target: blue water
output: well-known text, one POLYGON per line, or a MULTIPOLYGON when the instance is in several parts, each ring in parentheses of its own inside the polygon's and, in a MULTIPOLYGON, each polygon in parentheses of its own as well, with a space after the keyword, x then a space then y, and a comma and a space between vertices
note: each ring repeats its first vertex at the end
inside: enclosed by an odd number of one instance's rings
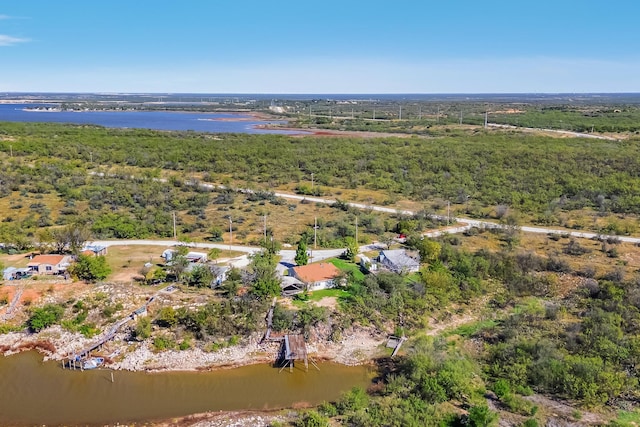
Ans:
POLYGON ((202 113, 150 111, 25 111, 25 108, 50 107, 55 106, 40 104, 0 104, 0 121, 19 122, 46 122, 80 124, 91 124, 114 128, 136 128, 175 131, 192 131, 216 133, 287 134, 299 134, 304 132, 285 130, 268 130, 256 128, 256 126, 270 124, 282 124, 287 123, 282 121, 264 121, 256 120, 247 115, 226 113, 202 113), (223 119, 235 119, 240 118, 245 120, 239 121, 227 121, 223 119))

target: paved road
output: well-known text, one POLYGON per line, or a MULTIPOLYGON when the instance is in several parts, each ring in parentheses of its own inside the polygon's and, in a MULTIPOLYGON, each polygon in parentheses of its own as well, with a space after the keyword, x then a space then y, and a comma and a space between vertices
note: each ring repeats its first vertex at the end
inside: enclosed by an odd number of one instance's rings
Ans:
MULTIPOLYGON (((216 243, 186 243, 174 240, 102 240, 91 243, 95 245, 113 246, 118 245, 150 245, 165 246, 186 245, 192 248, 199 248, 229 250, 251 254, 262 250, 262 248, 242 245, 232 245, 216 243)), ((640 237, 624 236, 601 235, 591 232, 584 232, 564 229, 528 226, 521 226, 520 230, 525 233, 548 234, 561 234, 579 238, 593 239, 598 237, 606 239, 610 237, 618 239, 623 242, 640 244, 640 237)), ((454 217, 453 220, 462 225, 449 227, 424 233, 428 237, 435 237, 445 234, 451 234, 460 233, 473 227, 484 228, 501 228, 505 226, 498 223, 462 217, 454 217)), ((415 211, 394 209, 387 207, 358 203, 346 202, 350 206, 358 209, 389 213, 400 213, 404 215, 414 215, 415 211)), ((293 200, 306 200, 316 203, 331 204, 337 201, 332 199, 304 196, 277 192, 275 196, 293 200)), ((321 249, 313 251, 313 261, 318 261, 340 255, 345 249, 321 249)), ((282 250, 280 254, 284 263, 293 262, 295 255, 295 250, 282 250)), ((376 246, 360 246, 360 253, 380 248, 376 246)), ((446 216, 435 216, 440 219, 446 219, 446 216)), ((248 193, 252 190, 242 190, 248 193)))
POLYGON ((94 245, 109 246, 138 245, 163 246, 168 247, 182 245, 195 249, 201 248, 208 249, 216 248, 222 250, 228 250, 240 252, 251 253, 259 252, 262 248, 258 247, 239 245, 234 245, 215 243, 187 243, 176 240, 153 240, 146 239, 142 240, 100 240, 94 241, 88 244, 94 245))
MULTIPOLYGON (((600 235, 592 232, 582 232, 564 229, 528 226, 521 226, 520 230, 527 233, 548 234, 567 234, 573 237, 593 239, 599 236, 603 238, 614 237, 624 242, 636 243, 640 243, 640 237, 600 235)), ((435 237, 446 233, 451 234, 463 232, 471 227, 486 228, 502 228, 505 226, 498 223, 462 217, 451 218, 459 223, 466 225, 451 227, 441 230, 424 233, 429 237, 435 237)), ((405 215, 414 215, 416 212, 408 210, 400 210, 387 207, 359 203, 347 202, 347 205, 358 209, 389 213, 399 213, 405 215)), ((285 193, 275 193, 276 196, 293 200, 306 200, 316 203, 333 204, 337 200, 324 198, 303 196, 285 193)), ((446 219, 446 216, 436 215, 435 217, 439 219, 446 219)))
MULTIPOLYGON (((451 234, 463 232, 471 227, 486 228, 503 228, 501 224, 493 222, 455 216, 454 221, 467 225, 447 228, 445 232, 441 230, 424 233, 429 237, 435 237, 447 233, 451 234)), ((600 236, 596 233, 588 232, 580 232, 571 230, 529 226, 521 226, 520 230, 527 233, 550 234, 567 234, 573 237, 593 239, 600 236)), ((409 210, 404 210, 382 206, 351 202, 344 202, 349 206, 358 209, 394 214, 413 215, 417 212, 409 210)), ((330 204, 336 203, 338 200, 332 199, 278 192, 274 192, 274 196, 286 199, 300 201, 304 200, 315 203, 330 204)), ((154 244, 171 246, 179 243, 175 241, 162 241, 137 240, 133 241, 104 241, 100 243, 105 245, 114 244, 120 245, 127 244, 154 244)), ((226 186, 192 181, 188 181, 187 185, 197 185, 208 190, 227 189, 226 186)), ((230 249, 228 245, 220 244, 198 243, 189 245, 194 247, 209 248, 230 249)), ((640 243, 639 237, 599 235, 603 238, 615 237, 624 242, 640 243)), ((230 250, 252 253, 260 250, 260 248, 245 246, 232 246, 230 250)), ((571 133, 577 136, 596 137, 603 139, 613 139, 605 136, 571 133)), ((255 190, 247 189, 235 189, 234 191, 245 193, 251 193, 255 190)), ((436 215, 437 219, 446 219, 446 216, 436 215)), ((550 130, 559 132, 572 133, 566 131, 550 130)), ((155 178, 159 181, 164 182, 167 180, 155 178)), ((504 127, 510 125, 495 125, 504 127)), ((99 173, 92 174, 103 175, 99 173)), ((317 256, 321 256, 320 252, 317 256)))
POLYGON ((563 130, 555 129, 537 128, 525 127, 502 124, 492 123, 488 123, 487 126, 492 127, 501 128, 522 130, 529 131, 540 131, 556 133, 580 138, 601 139, 601 140, 618 141, 616 138, 607 136, 585 133, 563 130))

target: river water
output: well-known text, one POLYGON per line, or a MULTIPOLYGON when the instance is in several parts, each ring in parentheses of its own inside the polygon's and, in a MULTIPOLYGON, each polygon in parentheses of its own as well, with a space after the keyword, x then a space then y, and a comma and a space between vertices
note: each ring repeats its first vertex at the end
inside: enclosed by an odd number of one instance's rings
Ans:
POLYGON ((116 128, 138 128, 175 131, 193 131, 215 133, 236 133, 265 134, 269 133, 284 134, 301 134, 306 132, 281 129, 274 130, 258 128, 258 126, 273 124, 282 124, 287 122, 281 121, 273 121, 257 120, 247 115, 228 113, 208 113, 186 112, 156 111, 32 111, 39 107, 56 107, 52 105, 38 104, 0 104, 0 121, 19 122, 45 122, 83 124, 91 124, 116 128))
POLYGON ((337 399, 341 393, 355 386, 368 387, 373 375, 372 368, 364 366, 350 367, 329 363, 319 363, 320 371, 310 366, 308 373, 296 367, 291 374, 288 369, 281 372, 267 363, 231 369, 208 372, 173 372, 151 373, 102 370, 84 371, 63 370, 58 362, 43 362, 41 355, 32 351, 0 358, 0 425, 98 425, 135 422, 181 416, 200 412, 224 410, 273 409, 296 406, 305 403, 313 405, 337 399), (111 383, 111 372, 115 382, 111 383))

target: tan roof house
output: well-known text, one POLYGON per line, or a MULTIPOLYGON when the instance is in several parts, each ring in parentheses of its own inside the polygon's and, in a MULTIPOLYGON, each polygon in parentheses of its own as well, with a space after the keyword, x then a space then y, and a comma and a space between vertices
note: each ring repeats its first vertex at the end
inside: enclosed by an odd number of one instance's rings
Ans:
POLYGON ((71 259, 70 255, 37 255, 26 265, 32 273, 35 274, 51 275, 64 273, 70 265, 71 259))
POLYGON ((302 266, 298 266, 290 268, 290 276, 294 277, 302 282, 306 285, 307 290, 312 291, 323 289, 331 288, 335 286, 335 279, 342 274, 341 272, 337 267, 330 263, 318 263, 316 264, 310 264, 302 266))

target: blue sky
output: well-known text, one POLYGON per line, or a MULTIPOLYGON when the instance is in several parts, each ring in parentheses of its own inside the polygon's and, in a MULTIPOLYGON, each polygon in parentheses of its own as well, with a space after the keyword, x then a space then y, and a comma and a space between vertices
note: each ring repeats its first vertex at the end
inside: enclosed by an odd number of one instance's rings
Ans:
POLYGON ((399 0, 251 1, 181 0, 23 0, 0 3, 0 91, 149 92, 254 93, 468 93, 547 92, 640 92, 640 1, 548 0, 525 1, 513 0, 399 0))

